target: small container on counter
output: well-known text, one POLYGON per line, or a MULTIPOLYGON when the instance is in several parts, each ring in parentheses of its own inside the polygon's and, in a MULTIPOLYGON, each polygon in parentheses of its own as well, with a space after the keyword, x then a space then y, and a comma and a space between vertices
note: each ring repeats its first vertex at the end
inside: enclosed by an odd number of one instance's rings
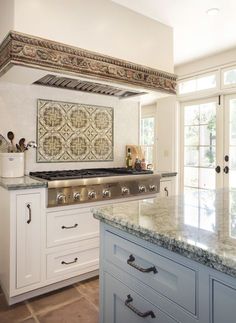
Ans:
POLYGON ((24 154, 23 152, 21 153, 0 153, 0 177, 4 177, 8 178, 15 177, 23 177, 24 175, 24 154))

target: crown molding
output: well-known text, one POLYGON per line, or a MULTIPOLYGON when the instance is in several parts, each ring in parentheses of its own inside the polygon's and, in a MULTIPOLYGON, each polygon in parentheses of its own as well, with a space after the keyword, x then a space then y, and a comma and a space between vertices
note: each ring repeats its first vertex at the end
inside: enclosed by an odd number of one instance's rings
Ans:
POLYGON ((0 46, 0 75, 4 74, 10 68, 15 65, 23 66, 51 71, 92 78, 99 80, 107 81, 134 86, 155 91, 164 92, 172 94, 176 94, 176 86, 177 76, 173 74, 161 71, 116 58, 71 46, 61 43, 21 33, 14 31, 10 31, 0 46))

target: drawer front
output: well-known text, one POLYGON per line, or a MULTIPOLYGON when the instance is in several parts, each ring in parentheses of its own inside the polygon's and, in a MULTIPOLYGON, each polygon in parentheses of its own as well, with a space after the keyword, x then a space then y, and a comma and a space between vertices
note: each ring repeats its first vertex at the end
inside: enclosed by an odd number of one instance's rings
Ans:
POLYGON ((195 271, 142 247, 124 239, 105 230, 105 257, 106 261, 110 262, 124 270, 149 286, 162 295, 177 303, 179 305, 194 315, 196 314, 196 275, 195 271))
POLYGON ((98 240, 93 243, 89 243, 91 244, 87 247, 80 247, 66 251, 58 253, 52 254, 47 255, 47 279, 54 278, 58 276, 66 276, 65 278, 71 277, 86 273, 95 270, 99 269, 99 253, 98 240))
POLYGON ((94 238, 99 236, 99 221, 93 218, 93 216, 89 209, 79 209, 81 210, 76 210, 52 212, 47 213, 47 247, 52 247, 69 243, 77 242, 85 239, 89 239, 94 238))
POLYGON ((160 323, 174 323, 178 322, 145 299, 145 298, 138 294, 128 287, 107 273, 104 273, 104 282, 105 288, 103 298, 104 296, 104 305, 102 311, 103 311, 104 323, 123 323, 127 322, 132 323, 141 323, 145 322, 160 323), (144 315, 145 317, 140 316, 144 315))
POLYGON ((235 323, 236 321, 236 290, 233 288, 217 281, 213 280, 213 305, 212 318, 213 316, 212 322, 215 323, 235 323))

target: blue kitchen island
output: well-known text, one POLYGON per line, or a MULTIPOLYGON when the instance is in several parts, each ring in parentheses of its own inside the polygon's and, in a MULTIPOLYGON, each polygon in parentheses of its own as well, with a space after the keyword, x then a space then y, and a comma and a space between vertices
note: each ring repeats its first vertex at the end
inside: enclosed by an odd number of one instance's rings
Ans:
POLYGON ((236 192, 231 192, 223 189, 218 191, 196 190, 189 190, 184 195, 162 198, 148 199, 109 205, 104 207, 93 209, 94 217, 101 221, 100 288, 100 323, 126 323, 152 322, 169 323, 173 322, 190 323, 236 323, 236 192))

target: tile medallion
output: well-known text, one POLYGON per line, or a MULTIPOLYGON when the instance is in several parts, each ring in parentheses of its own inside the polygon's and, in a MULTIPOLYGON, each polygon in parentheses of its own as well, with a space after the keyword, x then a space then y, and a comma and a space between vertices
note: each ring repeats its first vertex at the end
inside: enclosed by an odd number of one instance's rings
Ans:
POLYGON ((39 99, 38 104, 37 133, 37 141, 38 145, 37 154, 37 162, 61 162, 84 161, 104 161, 113 160, 113 108, 100 106, 54 101, 39 99))

